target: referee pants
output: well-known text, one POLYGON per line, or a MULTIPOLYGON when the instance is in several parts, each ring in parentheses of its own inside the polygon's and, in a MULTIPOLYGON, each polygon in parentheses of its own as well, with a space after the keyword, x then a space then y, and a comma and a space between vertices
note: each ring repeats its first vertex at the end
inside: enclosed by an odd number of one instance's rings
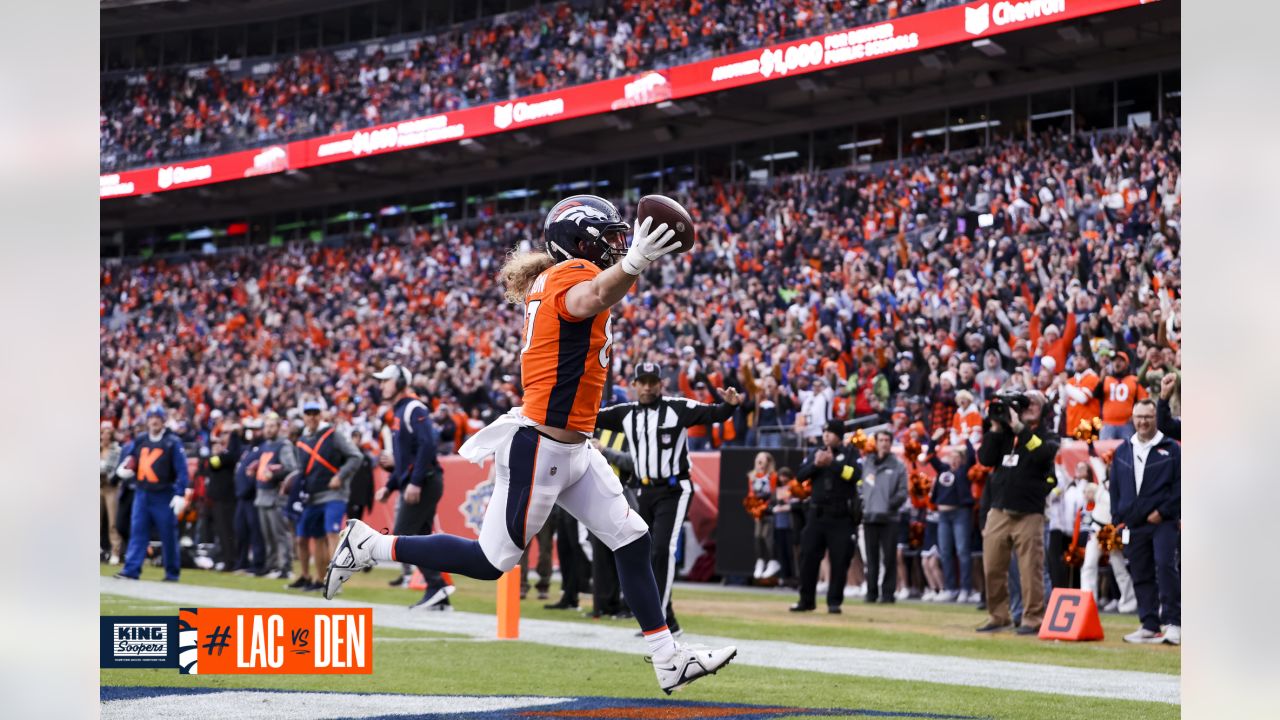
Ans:
POLYGON ((676 568, 675 557, 681 529, 687 514, 693 491, 692 480, 682 478, 675 485, 663 486, 643 486, 639 494, 639 515, 649 524, 652 540, 652 560, 654 576, 659 587, 661 602, 665 610, 667 626, 672 633, 680 629, 673 611, 671 597, 676 568))

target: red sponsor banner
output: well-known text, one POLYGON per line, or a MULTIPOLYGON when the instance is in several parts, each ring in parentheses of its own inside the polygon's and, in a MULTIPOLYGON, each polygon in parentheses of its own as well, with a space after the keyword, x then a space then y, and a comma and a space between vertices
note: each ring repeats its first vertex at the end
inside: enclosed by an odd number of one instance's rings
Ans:
POLYGON ((373 670, 373 624, 371 608, 318 609, 314 608, 200 608, 180 610, 180 673, 188 674, 371 674, 373 670))
POLYGON ((176 162, 161 166, 100 175, 100 199, 105 199, 161 192, 280 172, 296 166, 290 162, 289 148, 282 144, 206 158, 176 162))
POLYGON ((843 30, 672 68, 668 71, 675 97, 681 98, 918 51, 982 38, 1156 1, 1152 0, 983 0, 851 29, 843 30))
POLYGON ((1157 0, 985 0, 794 41, 667 69, 571 87, 558 91, 312 139, 173 164, 100 176, 100 199, 135 196, 320 165, 481 136, 718 91, 986 37, 1085 16, 1151 3, 1157 0))

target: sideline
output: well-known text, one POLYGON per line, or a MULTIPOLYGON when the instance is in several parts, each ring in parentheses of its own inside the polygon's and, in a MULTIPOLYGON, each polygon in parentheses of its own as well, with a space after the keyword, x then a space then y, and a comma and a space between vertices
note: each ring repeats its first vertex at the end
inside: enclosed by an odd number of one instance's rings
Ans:
MULTIPOLYGON (((1033 692, 1051 692, 1063 695, 1180 704, 1180 675, 1085 668, 813 645, 778 641, 747 640, 691 634, 684 636, 688 641, 715 646, 733 644, 740 648, 735 664, 769 668, 1033 692)), ((445 613, 412 611, 403 606, 326 600, 315 596, 118 579, 102 576, 99 592, 193 607, 372 607, 376 626, 459 634, 481 639, 496 637, 496 616, 460 611, 445 613)), ((521 619, 520 629, 522 641, 556 646, 642 655, 646 648, 630 628, 539 619, 521 619)))

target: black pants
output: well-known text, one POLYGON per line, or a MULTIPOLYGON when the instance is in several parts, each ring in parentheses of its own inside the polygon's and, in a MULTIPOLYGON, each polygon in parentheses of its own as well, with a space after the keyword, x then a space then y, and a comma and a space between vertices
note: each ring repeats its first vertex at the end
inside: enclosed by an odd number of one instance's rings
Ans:
POLYGON ((1046 547, 1046 563, 1052 587, 1057 588, 1070 588, 1079 583, 1073 583, 1074 575, 1073 568, 1067 565, 1064 559, 1065 552, 1069 549, 1071 538, 1070 534, 1057 530, 1051 530, 1049 534, 1049 541, 1046 547))
MULTIPOLYGON (((442 480, 436 478, 427 480, 422 488, 419 501, 413 504, 403 501, 403 492, 398 503, 393 535, 431 535, 436 512, 443 490, 442 480)), ((435 591, 445 583, 439 571, 426 568, 420 568, 429 591, 435 591)), ((411 573, 411 566, 404 564, 405 574, 411 573)))
POLYGON ((1123 549, 1133 581, 1140 620, 1143 628, 1158 632, 1163 624, 1181 626, 1180 613, 1180 574, 1176 562, 1177 551, 1180 538, 1175 522, 1167 520, 1156 525, 1143 525, 1130 530, 1130 541, 1123 549))
POLYGON ((563 599, 574 605, 578 605, 580 593, 586 591, 588 566, 584 550, 579 542, 579 532, 578 521, 569 513, 556 505, 553 510, 549 523, 555 523, 556 545, 562 579, 563 599))
POLYGON ((604 615, 614 615, 622 611, 620 589, 614 553, 602 541, 590 534, 592 549, 592 578, 593 612, 604 615))
POLYGON ((253 499, 241 500, 236 501, 233 524, 237 550, 235 570, 245 569, 256 572, 263 571, 265 564, 265 545, 253 499))
POLYGON ((790 527, 780 527, 774 526, 773 533, 774 558, 780 563, 780 577, 786 581, 796 577, 793 561, 793 554, 792 531, 790 527))
POLYGON ((675 577, 675 557, 680 531, 686 518, 693 491, 692 480, 685 479, 672 486, 646 486, 641 489, 638 498, 640 516, 649 524, 652 541, 653 570, 665 611, 668 628, 673 632, 681 629, 674 614, 672 603, 672 587, 675 577))
POLYGON ((896 590, 897 572, 897 559, 896 548, 899 530, 899 525, 894 521, 864 523, 864 531, 867 548, 866 556, 867 600, 875 601, 882 597, 892 599, 896 590), (884 580, 877 585, 882 562, 884 567, 884 580))
POLYGON ((127 547, 131 533, 133 499, 135 490, 130 483, 125 482, 120 489, 116 514, 116 527, 122 539, 121 548, 127 547))
POLYGON ((843 593, 849 566, 855 545, 854 535, 856 528, 846 508, 839 506, 824 507, 811 507, 801 538, 800 604, 809 607, 815 606, 816 585, 820 564, 824 554, 830 553, 830 572, 827 597, 828 607, 839 607, 843 602, 843 593))
POLYGON ((231 570, 234 566, 239 555, 239 548, 236 540, 235 525, 236 500, 233 498, 228 500, 215 500, 210 502, 212 528, 219 548, 218 561, 224 564, 225 569, 231 570))

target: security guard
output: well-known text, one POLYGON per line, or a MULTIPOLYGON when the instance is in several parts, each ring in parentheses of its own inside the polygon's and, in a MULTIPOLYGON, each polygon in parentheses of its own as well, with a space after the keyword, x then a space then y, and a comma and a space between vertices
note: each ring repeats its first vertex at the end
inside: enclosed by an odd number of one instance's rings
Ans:
POLYGON ((725 421, 733 415, 742 399, 733 387, 721 391, 722 404, 705 404, 681 397, 662 396, 661 368, 657 363, 639 363, 633 372, 636 401, 610 406, 599 411, 596 428, 623 432, 628 439, 635 475, 640 478, 641 488, 638 499, 641 517, 649 524, 652 538, 654 575, 660 588, 668 627, 674 636, 682 632, 672 610, 671 591, 675 573, 675 551, 693 492, 688 452, 688 428, 725 421))
POLYGON ((139 578, 153 526, 161 539, 166 582, 177 582, 180 574, 177 517, 185 510, 189 476, 187 462, 181 439, 165 427, 165 411, 157 405, 146 413, 147 432, 137 438, 116 474, 124 479, 136 479, 131 518, 131 526, 124 567, 115 577, 135 580, 139 578))
MULTIPOLYGON (((593 618, 610 617, 617 619, 632 617, 621 596, 614 554, 603 541, 588 532, 592 548, 592 564, 593 618)), ((640 509, 636 495, 639 485, 634 473, 634 465, 625 435, 616 431, 597 428, 593 442, 609 462, 611 467, 622 483, 624 496, 632 510, 638 513, 640 509)))
POLYGON ((857 448, 843 444, 844 421, 833 419, 828 422, 822 437, 823 444, 812 452, 798 470, 797 480, 810 481, 812 490, 805 524, 801 539, 800 601, 789 609, 793 612, 814 611, 818 569, 824 553, 830 552, 830 573, 827 602, 829 613, 840 614, 846 577, 856 543, 855 536, 861 517, 861 505, 857 487, 861 476, 857 448))

